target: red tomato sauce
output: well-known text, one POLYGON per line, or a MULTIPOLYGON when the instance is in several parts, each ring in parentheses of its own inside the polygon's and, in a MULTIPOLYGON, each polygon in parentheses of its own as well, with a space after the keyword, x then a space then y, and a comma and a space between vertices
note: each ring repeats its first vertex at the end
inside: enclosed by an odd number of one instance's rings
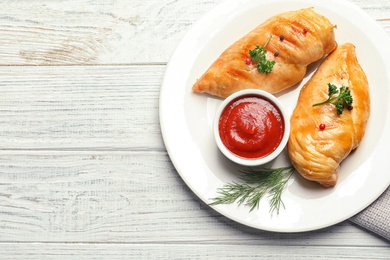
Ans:
POLYGON ((271 101, 265 98, 253 95, 249 95, 232 101, 226 106, 221 115, 219 123, 219 134, 224 145, 234 154, 243 158, 252 159, 258 159, 266 156, 272 153, 278 146, 283 138, 284 130, 284 120, 280 111, 271 101))

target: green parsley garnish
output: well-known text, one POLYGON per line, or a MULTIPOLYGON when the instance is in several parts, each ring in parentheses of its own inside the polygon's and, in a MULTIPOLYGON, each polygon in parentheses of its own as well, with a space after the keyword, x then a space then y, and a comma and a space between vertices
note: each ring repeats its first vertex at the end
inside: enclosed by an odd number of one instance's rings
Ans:
POLYGON ((269 74, 272 70, 272 69, 276 62, 274 60, 272 61, 267 60, 266 57, 267 52, 266 47, 270 41, 272 37, 272 35, 270 35, 267 41, 263 47, 260 46, 256 44, 256 48, 252 50, 249 51, 250 58, 252 59, 252 62, 257 63, 256 67, 259 72, 269 74))
POLYGON ((330 83, 328 83, 328 99, 324 101, 319 103, 313 104, 313 106, 317 106, 322 105, 328 103, 335 105, 337 112, 340 116, 343 112, 345 106, 347 106, 350 111, 352 108, 353 99, 351 95, 350 90, 348 87, 343 86, 339 89, 334 85, 330 83), (335 95, 340 94, 338 96, 334 97, 332 96, 335 95))
POLYGON ((275 168, 249 169, 240 171, 243 175, 239 177, 243 182, 239 183, 235 182, 225 184, 223 187, 218 189, 219 197, 213 198, 214 201, 208 205, 229 204, 236 202, 237 201, 238 205, 242 205, 249 206, 251 211, 258 207, 261 199, 262 199, 266 193, 270 199, 270 212, 272 213, 276 210, 277 214, 279 214, 280 206, 284 206, 281 196, 285 187, 295 170, 293 166, 289 166, 287 167, 275 168))

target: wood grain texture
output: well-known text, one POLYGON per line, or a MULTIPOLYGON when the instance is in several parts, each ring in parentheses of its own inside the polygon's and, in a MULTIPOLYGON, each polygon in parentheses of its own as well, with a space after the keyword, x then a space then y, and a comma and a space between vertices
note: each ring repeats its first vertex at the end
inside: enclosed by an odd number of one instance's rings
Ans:
POLYGON ((0 249, 5 255, 4 259, 42 259, 42 257, 61 259, 182 259, 220 259, 222 254, 224 259, 235 259, 239 260, 250 259, 287 259, 291 260, 312 259, 351 259, 351 255, 358 256, 352 259, 385 259, 383 256, 390 253, 388 248, 352 248, 340 249, 340 247, 329 247, 325 253, 323 247, 313 246, 272 246, 262 247, 258 245, 237 245, 205 244, 187 245, 171 243, 163 244, 109 244, 99 245, 100 250, 96 251, 97 244, 39 244, 21 244, 12 243, 4 245, 0 244, 0 249), (7 256, 12 255, 12 258, 7 256))
POLYGON ((0 64, 7 65, 27 65, 100 64, 121 64, 125 63, 166 62, 177 43, 194 21, 198 19, 209 9, 222 0, 206 1, 179 0, 173 1, 112 0, 108 1, 31 1, 27 0, 15 1, 1 1, 0 30, 1 35, 0 42, 0 64))
POLYGON ((164 153, 136 152, 30 152, 0 152, 1 191, 0 196, 0 244, 7 242, 74 243, 144 243, 148 244, 171 243, 191 244, 196 243, 217 244, 276 245, 302 246, 306 245, 321 246, 338 246, 382 247, 389 245, 372 235, 346 222, 315 232, 306 232, 295 234, 272 233, 243 226, 217 213, 197 198, 183 182, 172 166, 168 156, 164 153))
MULTIPOLYGON (((179 176, 167 155, 161 135, 158 114, 160 87, 166 65, 177 44, 195 21, 224 0, 197 1, 193 0, 111 0, 105 1, 77 0, 36 0, 2 0, 0 6, 0 259, 258 259, 263 257, 281 259, 388 259, 390 248, 389 242, 346 221, 318 231, 289 234, 266 232, 241 225, 217 213, 195 196, 179 176)), ((378 22, 390 37, 390 0, 351 0, 378 22)))
POLYGON ((0 111, 0 149, 129 149, 138 150, 149 149, 164 150, 161 136, 158 115, 158 103, 161 80, 165 66, 155 65, 140 66, 50 66, 30 67, 22 66, 0 67, 1 106, 0 111))
MULTIPOLYGON (((125 0, 91 1, 86 0, 74 1, 55 1, 3 0, 0 5, 0 65, 30 65, 109 64, 158 63, 166 63, 178 43, 193 23, 202 17, 205 13, 224 0, 195 1, 191 0, 171 0, 159 1, 125 0)), ((352 0, 381 25, 388 24, 385 19, 390 19, 390 1, 386 0, 369 1, 365 0, 352 0)))

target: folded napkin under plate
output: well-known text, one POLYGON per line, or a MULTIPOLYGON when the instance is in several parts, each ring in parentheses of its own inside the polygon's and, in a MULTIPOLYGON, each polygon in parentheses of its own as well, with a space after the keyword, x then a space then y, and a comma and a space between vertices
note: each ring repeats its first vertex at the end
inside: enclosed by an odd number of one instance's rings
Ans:
POLYGON ((350 217, 350 221, 375 233, 389 240, 390 242, 390 186, 378 199, 365 209, 356 215, 351 218, 350 217))

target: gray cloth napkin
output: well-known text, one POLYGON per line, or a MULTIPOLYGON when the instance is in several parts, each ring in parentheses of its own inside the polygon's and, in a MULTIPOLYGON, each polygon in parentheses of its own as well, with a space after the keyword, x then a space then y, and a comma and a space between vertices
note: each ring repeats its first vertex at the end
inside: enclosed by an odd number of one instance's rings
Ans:
POLYGON ((390 240, 390 186, 378 199, 365 209, 356 215, 351 218, 350 217, 350 221, 371 231, 389 240, 390 240))

